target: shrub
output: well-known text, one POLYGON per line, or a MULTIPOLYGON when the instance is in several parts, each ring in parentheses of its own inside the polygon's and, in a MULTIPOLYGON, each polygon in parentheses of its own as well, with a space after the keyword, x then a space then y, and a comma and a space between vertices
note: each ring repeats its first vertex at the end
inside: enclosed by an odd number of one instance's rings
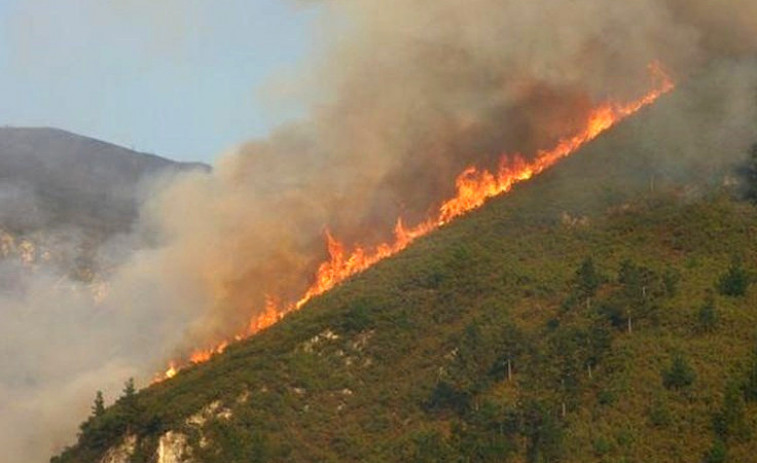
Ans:
POLYGON ((628 318, 623 308, 615 301, 604 301, 599 307, 597 311, 599 315, 605 319, 615 328, 621 330, 626 328, 628 318))
POLYGON ((610 452, 611 448, 611 444, 607 439, 603 437, 598 437, 600 438, 595 439, 593 443, 593 448, 596 455, 601 456, 606 454, 610 452))
POLYGON ((575 293, 578 298, 584 300, 593 297, 602 282, 602 278, 597 271, 592 258, 588 257, 582 262, 575 275, 574 286, 575 293))
POLYGON ((445 410, 449 410, 461 415, 468 410, 471 398, 470 395, 465 392, 457 390, 453 385, 445 381, 439 381, 432 392, 431 395, 424 408, 430 412, 440 412, 445 410))
POLYGON ((704 463, 725 463, 727 456, 727 452, 725 444, 721 439, 715 439, 710 449, 705 455, 703 459, 704 463))
POLYGON ((734 383, 728 383, 721 408, 713 417, 713 426, 714 430, 719 437, 724 440, 730 437, 744 438, 748 434, 748 430, 745 419, 745 410, 744 399, 738 386, 734 383))
POLYGON ((340 324, 340 328, 347 333, 356 333, 367 330, 372 327, 373 323, 372 315, 373 309, 368 301, 361 300, 355 303, 353 307, 343 316, 340 324))
POLYGON ((757 347, 752 352, 746 376, 744 379, 743 390, 745 400, 749 402, 757 402, 757 347))
POLYGON ((701 331, 710 332, 715 329, 718 321, 718 316, 716 310, 714 296, 710 293, 706 298, 704 303, 699 310, 697 318, 698 318, 698 324, 701 331))
POLYGON ((659 397, 654 400, 652 405, 649 411, 649 419, 651 424, 656 427, 664 427, 669 425, 672 420, 670 411, 666 403, 659 397))
POLYGON ((720 294, 735 297, 745 295, 749 284, 749 276, 742 266, 740 260, 734 259, 726 273, 721 276, 718 282, 718 290, 720 294))
POLYGON ((673 269, 669 268, 663 273, 663 283, 665 290, 666 295, 669 297, 675 296, 678 292, 678 285, 680 281, 681 277, 680 273, 673 269))
POLYGON ((662 372, 663 385, 669 389, 682 389, 691 385, 694 381, 696 376, 694 371, 682 354, 675 354, 668 369, 662 372))

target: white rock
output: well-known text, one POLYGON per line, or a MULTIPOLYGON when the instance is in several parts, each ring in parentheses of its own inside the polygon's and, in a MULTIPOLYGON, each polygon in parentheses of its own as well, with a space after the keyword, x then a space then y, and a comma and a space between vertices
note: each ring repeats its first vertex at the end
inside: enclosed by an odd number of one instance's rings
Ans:
POLYGON ((121 444, 118 445, 109 449, 102 458, 99 463, 128 463, 136 448, 137 439, 135 435, 129 435, 124 438, 121 444))
POLYGON ((221 401, 213 401, 197 413, 187 418, 185 422, 189 425, 200 427, 204 426, 207 421, 213 418, 226 419, 230 419, 233 414, 231 410, 227 408, 221 409, 221 401))
POLYGON ((157 459, 156 463, 192 463, 191 450, 188 445, 186 435, 172 431, 168 431, 160 438, 157 451, 157 459))

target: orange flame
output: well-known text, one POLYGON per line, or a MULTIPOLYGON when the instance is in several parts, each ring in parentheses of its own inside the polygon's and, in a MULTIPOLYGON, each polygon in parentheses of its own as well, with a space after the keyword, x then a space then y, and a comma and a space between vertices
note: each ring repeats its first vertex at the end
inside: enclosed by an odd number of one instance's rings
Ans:
MULTIPOLYGON (((473 166, 466 168, 456 179, 456 196, 442 203, 436 216, 408 229, 399 218, 395 227, 393 241, 368 249, 358 246, 349 251, 327 231, 326 242, 329 258, 318 267, 312 284, 297 302, 281 307, 274 298, 268 297, 264 312, 252 318, 246 332, 236 336, 236 340, 244 339, 274 324, 290 312, 298 310, 314 297, 323 294, 348 278, 403 250, 418 238, 483 205, 488 199, 509 192, 515 184, 528 180, 549 168, 624 119, 656 101, 661 96, 673 90, 675 85, 658 63, 649 66, 656 84, 654 89, 636 101, 624 104, 609 102, 600 105, 590 112, 584 128, 578 134, 560 139, 552 149, 538 151, 532 160, 527 160, 519 155, 503 155, 496 173, 473 166)), ((215 348, 195 351, 190 357, 189 364, 198 364, 225 350, 229 341, 225 341, 215 348)), ((182 368, 173 362, 160 380, 174 376, 182 368)))

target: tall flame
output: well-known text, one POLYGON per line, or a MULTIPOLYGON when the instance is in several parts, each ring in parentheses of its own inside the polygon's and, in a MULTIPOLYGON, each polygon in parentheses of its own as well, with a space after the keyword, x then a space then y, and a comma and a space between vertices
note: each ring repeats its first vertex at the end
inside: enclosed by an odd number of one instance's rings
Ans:
MULTIPOLYGON (((658 63, 652 63, 650 67, 656 86, 639 100, 623 104, 608 102, 602 104, 591 111, 582 130, 571 136, 560 139, 552 149, 538 151, 532 160, 528 160, 519 155, 502 155, 498 171, 494 172, 472 166, 465 169, 456 179, 456 196, 442 203, 436 215, 410 228, 406 228, 401 219, 396 222, 393 241, 370 248, 356 247, 350 251, 327 231, 326 242, 329 257, 317 269, 312 284, 297 302, 282 306, 272 297, 268 296, 264 312, 252 318, 245 332, 235 336, 235 340, 244 339, 274 324, 288 313, 300 309, 311 299, 328 291, 346 279, 403 250, 418 238, 428 234, 458 217, 482 206, 488 199, 509 192, 515 184, 528 180, 549 168, 624 119, 656 101, 661 96, 673 90, 675 85, 658 63)), ((224 341, 214 348, 194 351, 186 363, 171 362, 167 371, 155 381, 175 376, 183 366, 205 362, 214 355, 223 352, 230 342, 224 341)))

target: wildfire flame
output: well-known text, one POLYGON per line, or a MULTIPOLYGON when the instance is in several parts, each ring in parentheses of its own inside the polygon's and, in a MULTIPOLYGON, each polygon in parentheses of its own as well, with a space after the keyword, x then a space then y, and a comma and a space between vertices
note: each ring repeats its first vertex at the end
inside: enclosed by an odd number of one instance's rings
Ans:
MULTIPOLYGON (((406 228, 400 218, 395 227, 393 241, 370 248, 356 247, 350 251, 327 231, 326 242, 329 257, 317 268, 313 283, 298 301, 287 305, 281 305, 272 297, 268 297, 263 313, 252 318, 245 332, 234 337, 236 341, 242 340, 274 324, 290 312, 298 310, 314 297, 323 294, 348 278, 403 250, 418 238, 428 234, 458 217, 482 206, 488 199, 509 192, 515 184, 528 180, 549 168, 624 119, 656 101, 660 97, 674 89, 676 85, 656 62, 649 66, 655 83, 654 88, 638 100, 623 104, 608 102, 601 104, 590 112, 583 129, 576 134, 561 139, 550 149, 538 151, 532 160, 528 160, 519 155, 502 155, 498 171, 494 172, 472 166, 465 169, 456 179, 456 196, 442 203, 436 215, 411 228, 406 228)), ((193 351, 187 363, 172 362, 162 376, 156 378, 156 382, 175 376, 180 369, 188 365, 202 363, 225 350, 230 342, 225 341, 213 348, 193 351)))

